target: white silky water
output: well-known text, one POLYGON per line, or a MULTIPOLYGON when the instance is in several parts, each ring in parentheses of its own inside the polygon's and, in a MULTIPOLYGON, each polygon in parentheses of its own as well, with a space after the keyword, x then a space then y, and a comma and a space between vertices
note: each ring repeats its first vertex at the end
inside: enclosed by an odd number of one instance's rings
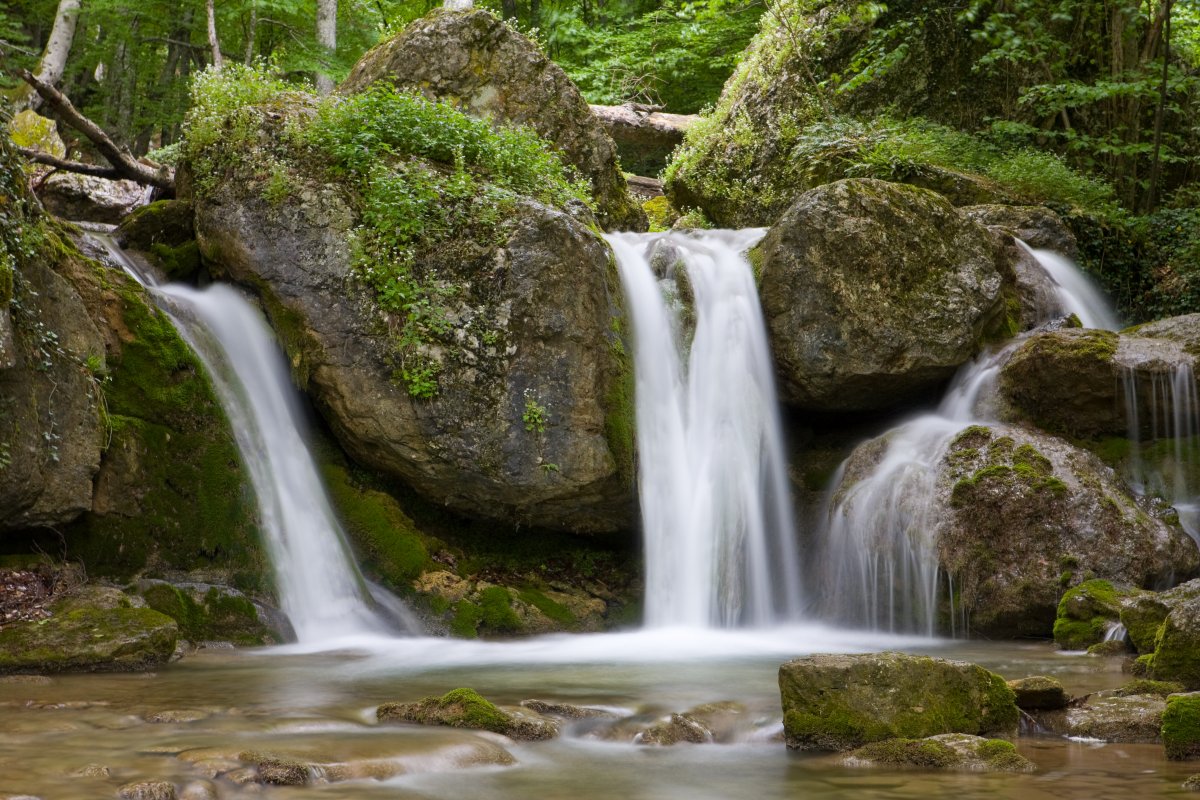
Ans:
POLYGON ((306 421, 285 362, 261 313, 237 289, 218 283, 202 290, 179 284, 153 286, 111 241, 95 237, 121 265, 149 290, 207 369, 230 424, 256 496, 265 543, 272 562, 280 602, 301 644, 329 643, 345 637, 402 630, 415 630, 416 622, 396 599, 366 583, 355 565, 305 439, 306 421))
POLYGON ((646 558, 645 620, 648 626, 730 627, 763 626, 800 618, 799 569, 782 434, 765 328, 752 271, 742 253, 764 233, 760 230, 654 234, 615 234, 606 237, 616 253, 633 330, 640 497, 646 558), (666 274, 656 276, 650 260, 655 250, 666 274), (680 296, 688 287, 693 295, 690 309, 680 296))
MULTIPOLYGON (((912 632, 932 636, 937 632, 940 603, 954 588, 943 586, 934 536, 939 522, 935 495, 938 466, 954 436, 968 426, 993 422, 996 416, 992 408, 996 380, 1007 355, 1024 339, 1020 336, 1003 348, 985 353, 960 369, 936 411, 914 418, 879 437, 882 450, 874 467, 866 475, 847 477, 844 463, 833 480, 820 517, 823 527, 818 536, 816 575, 820 582, 813 590, 814 601, 823 616, 844 624, 894 632, 912 632)), ((1052 252, 1027 249, 1053 282, 1057 302, 1046 310, 1046 321, 1073 313, 1086 323, 1115 331, 1119 323, 1103 296, 1074 264, 1052 252)), ((959 633, 957 614, 951 606, 949 616, 951 636, 959 633)))

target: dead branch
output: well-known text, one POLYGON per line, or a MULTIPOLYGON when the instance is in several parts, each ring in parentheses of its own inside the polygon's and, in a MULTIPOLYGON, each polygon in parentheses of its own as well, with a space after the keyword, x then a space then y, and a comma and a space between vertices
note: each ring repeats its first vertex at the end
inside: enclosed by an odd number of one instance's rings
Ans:
POLYGON ((63 159, 29 148, 19 147, 18 152, 29 161, 50 166, 58 170, 113 180, 122 180, 125 176, 114 168, 63 159))
POLYGON ((64 94, 39 79, 26 69, 18 69, 15 74, 30 85, 43 99, 51 110, 67 124, 87 137, 121 177, 169 191, 174 191, 174 181, 166 168, 144 164, 136 160, 127 148, 116 144, 101 128, 78 111, 64 94))

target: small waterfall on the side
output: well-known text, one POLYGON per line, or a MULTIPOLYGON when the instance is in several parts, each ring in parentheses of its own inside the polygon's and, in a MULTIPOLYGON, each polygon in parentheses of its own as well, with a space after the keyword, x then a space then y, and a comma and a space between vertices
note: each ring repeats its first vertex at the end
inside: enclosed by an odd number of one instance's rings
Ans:
POLYGON ((617 234, 606 237, 615 251, 633 325, 641 503, 646 552, 646 619, 648 626, 754 626, 798 619, 800 610, 796 545, 782 436, 766 333, 752 271, 741 253, 762 234, 762 230, 656 234, 617 234), (674 247, 693 295, 694 336, 685 344, 680 302, 667 302, 679 292, 670 279, 656 279, 648 255, 656 243, 674 247))
POLYGON ((202 290, 179 284, 153 286, 109 239, 95 237, 129 273, 149 290, 206 367, 228 418, 256 494, 266 545, 274 567, 281 604, 301 643, 317 643, 357 634, 419 630, 419 625, 399 601, 364 581, 353 560, 304 437, 305 419, 285 362, 261 313, 230 285, 216 284, 202 290))
MULTIPOLYGON (((867 475, 846 475, 849 461, 838 470, 826 499, 817 557, 821 585, 816 587, 815 602, 824 613, 843 623, 896 632, 937 633, 940 602, 945 596, 936 548, 937 514, 933 504, 938 466, 954 436, 971 424, 987 424, 996 418, 991 406, 995 383, 1008 353, 1024 339, 1020 337, 1001 349, 983 355, 961 368, 936 411, 908 421, 879 437, 881 452, 867 475)), ((1053 282, 1058 307, 1047 309, 1047 320, 1073 313, 1087 324, 1115 329, 1119 322, 1089 279, 1068 261, 1048 251, 1029 250, 1053 282)), ((949 616, 949 634, 956 635, 959 621, 952 607, 949 616)))

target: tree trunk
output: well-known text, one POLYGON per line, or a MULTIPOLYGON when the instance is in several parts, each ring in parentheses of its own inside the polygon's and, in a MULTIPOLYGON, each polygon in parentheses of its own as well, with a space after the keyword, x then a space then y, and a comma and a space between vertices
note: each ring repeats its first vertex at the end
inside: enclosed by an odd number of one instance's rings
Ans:
POLYGON ((251 5, 246 41, 244 60, 245 66, 251 66, 253 62, 256 34, 258 22, 256 5, 251 5))
POLYGON ((1147 214, 1153 211, 1156 202, 1161 170, 1161 149, 1165 112, 1169 89, 1170 43, 1171 27, 1170 16, 1173 0, 1164 0, 1162 14, 1163 24, 1162 55, 1163 65, 1159 97, 1155 112, 1152 163, 1144 209, 1147 214))
MULTIPOLYGON (((81 0, 59 0, 53 25, 36 73, 38 78, 49 85, 56 85, 61 81, 74 38, 81 0)), ((27 108, 37 110, 43 102, 42 97, 27 86, 15 102, 16 109, 27 108)))
POLYGON ((218 69, 223 68, 223 58, 221 52, 216 28, 214 0, 206 0, 207 28, 208 43, 212 54, 212 63, 218 69))
MULTIPOLYGON (((324 49, 326 58, 333 59, 336 49, 337 0, 318 0, 316 24, 317 28, 317 42, 324 49)), ((334 85, 332 78, 323 70, 317 73, 317 88, 320 94, 325 95, 333 91, 334 85)))

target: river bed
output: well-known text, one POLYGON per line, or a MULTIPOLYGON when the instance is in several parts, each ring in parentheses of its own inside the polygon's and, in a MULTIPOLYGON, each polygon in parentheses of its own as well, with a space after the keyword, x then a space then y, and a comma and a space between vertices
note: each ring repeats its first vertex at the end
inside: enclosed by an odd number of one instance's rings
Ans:
POLYGON ((499 643, 426 638, 345 640, 325 648, 202 649, 151 674, 0 678, 0 796, 23 794, 66 800, 115 796, 120 785, 133 781, 164 780, 195 788, 243 752, 278 754, 327 765, 326 782, 304 787, 264 787, 217 779, 206 785, 220 797, 337 798, 796 798, 916 798, 951 795, 961 798, 1115 798, 1185 796, 1180 784, 1197 766, 1167 762, 1159 745, 1096 744, 1045 736, 1022 736, 1018 749, 1039 767, 1034 775, 989 775, 844 768, 837 757, 791 754, 777 738, 780 725, 777 667, 788 658, 814 652, 896 649, 975 661, 1009 678, 1038 674, 1055 675, 1073 695, 1118 686, 1126 680, 1120 660, 1060 654, 1049 643, 989 643, 917 639, 804 627, 764 631, 651 630, 624 634, 553 636, 499 643), (732 743, 654 747, 594 739, 586 723, 569 726, 557 741, 517 744, 491 734, 411 725, 376 725, 373 710, 381 702, 414 700, 464 685, 496 702, 510 704, 534 698, 654 715, 732 699, 746 707, 732 743))

